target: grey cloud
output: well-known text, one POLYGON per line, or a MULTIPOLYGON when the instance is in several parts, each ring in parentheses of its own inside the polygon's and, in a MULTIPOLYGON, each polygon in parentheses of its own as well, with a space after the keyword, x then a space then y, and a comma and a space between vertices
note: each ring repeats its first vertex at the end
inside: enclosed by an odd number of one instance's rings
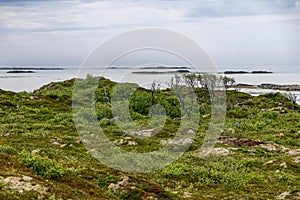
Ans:
POLYGON ((207 48, 217 63, 226 64, 232 63, 236 64, 247 63, 286 63, 291 62, 300 64, 300 60, 296 52, 300 52, 300 42, 297 35, 300 35, 299 27, 300 23, 300 13, 295 0, 204 0, 200 1, 166 0, 143 1, 139 0, 122 0, 104 1, 88 0, 52 1, 48 0, 40 1, 28 1, 6 0, 0 2, 0 64, 19 63, 38 64, 53 63, 77 63, 86 56, 88 52, 100 42, 118 33, 128 30, 141 27, 153 27, 168 28, 186 34, 207 48))

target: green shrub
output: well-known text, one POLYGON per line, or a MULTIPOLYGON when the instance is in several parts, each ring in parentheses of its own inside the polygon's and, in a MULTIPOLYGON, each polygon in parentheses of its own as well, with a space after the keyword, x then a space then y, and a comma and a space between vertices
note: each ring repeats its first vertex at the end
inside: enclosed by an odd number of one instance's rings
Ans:
POLYGON ((111 126, 115 125, 115 122, 113 120, 106 118, 102 118, 104 119, 101 119, 99 123, 101 127, 104 127, 111 126))
POLYGON ((25 133, 24 132, 23 136, 29 139, 32 139, 37 138, 36 134, 29 132, 25 133))
POLYGON ((191 171, 191 169, 189 165, 187 164, 173 164, 163 169, 162 174, 163 172, 163 175, 169 178, 178 178, 178 179, 183 177, 187 172, 191 171))
POLYGON ((41 176, 45 178, 54 179, 54 180, 57 179, 61 178, 64 174, 65 172, 64 168, 59 164, 54 162, 50 159, 47 157, 43 157, 39 155, 32 155, 29 153, 25 151, 22 151, 19 156, 21 161, 28 167, 33 170, 34 173, 41 176))
POLYGON ((165 96, 159 100, 158 104, 165 108, 166 115, 170 117, 171 119, 181 117, 181 110, 180 106, 179 101, 176 96, 172 95, 168 96, 167 95, 165 96))
POLYGON ((232 118, 246 118, 251 114, 252 114, 249 110, 249 109, 241 107, 237 107, 231 110, 226 113, 226 116, 232 118))
POLYGON ((133 120, 143 120, 143 121, 147 120, 147 117, 143 115, 142 115, 139 113, 135 112, 131 112, 130 115, 133 120))
POLYGON ((131 96, 129 106, 130 104, 130 109, 143 115, 148 115, 151 106, 151 102, 150 93, 145 91, 137 91, 131 96))
POLYGON ((98 120, 100 120, 104 118, 109 118, 109 119, 113 117, 111 108, 108 104, 104 103, 96 103, 95 107, 97 115, 98 120))
POLYGON ((110 183, 117 183, 119 181, 119 177, 117 176, 111 175, 101 174, 99 175, 99 179, 98 183, 99 187, 104 188, 102 189, 107 189, 107 187, 108 187, 110 183))
POLYGON ((248 169, 245 165, 244 161, 240 161, 240 160, 228 157, 222 157, 218 158, 208 158, 204 166, 198 167, 192 172, 193 177, 195 177, 199 183, 210 186, 212 185, 221 184, 229 188, 240 188, 245 186, 250 180, 252 175, 248 169))
POLYGON ((121 199, 128 200, 138 200, 142 199, 142 198, 144 194, 144 193, 141 189, 135 188, 129 188, 127 191, 123 192, 122 196, 121 194, 121 199))
POLYGON ((260 96, 268 98, 274 101, 281 102, 283 102, 287 100, 287 99, 284 95, 279 92, 275 92, 277 93, 269 93, 260 95, 260 96))
POLYGON ((0 152, 2 153, 11 154, 15 154, 16 152, 17 151, 13 148, 7 145, 0 145, 0 152))
POLYGON ((265 118, 270 119, 275 119, 280 115, 279 112, 273 111, 266 111, 268 112, 264 112, 262 116, 265 118))

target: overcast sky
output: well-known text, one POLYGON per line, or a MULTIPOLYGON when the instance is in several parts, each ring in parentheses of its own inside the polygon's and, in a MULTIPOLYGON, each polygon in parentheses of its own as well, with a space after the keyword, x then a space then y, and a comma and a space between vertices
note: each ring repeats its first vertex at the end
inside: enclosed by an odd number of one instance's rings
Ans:
POLYGON ((300 66, 300 0, 201 0, 197 1, 165 0, 144 1, 130 0, 120 0, 102 1, 87 0, 33 1, 1 0, 0 5, 0 65, 80 65, 91 50, 108 38, 128 30, 147 27, 166 28, 186 35, 203 46, 218 66, 231 65, 241 66, 258 65, 284 65, 291 65, 300 66))

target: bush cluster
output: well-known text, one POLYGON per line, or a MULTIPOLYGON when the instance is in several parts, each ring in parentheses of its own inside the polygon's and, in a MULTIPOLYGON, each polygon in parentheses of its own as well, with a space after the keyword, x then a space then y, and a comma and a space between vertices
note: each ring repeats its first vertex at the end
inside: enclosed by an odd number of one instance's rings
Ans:
POLYGON ((31 153, 24 151, 22 151, 19 156, 22 163, 26 165, 28 167, 33 170, 34 173, 41 176, 45 178, 54 179, 54 180, 59 179, 64 175, 65 171, 65 169, 59 164, 54 162, 50 159, 48 157, 44 157, 39 155, 32 155, 31 153))

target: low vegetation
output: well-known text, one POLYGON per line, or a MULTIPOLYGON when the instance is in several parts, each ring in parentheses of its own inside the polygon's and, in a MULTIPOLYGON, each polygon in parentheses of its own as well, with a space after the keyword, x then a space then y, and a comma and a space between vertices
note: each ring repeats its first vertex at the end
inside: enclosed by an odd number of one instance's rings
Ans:
MULTIPOLYGON (((149 152, 159 149, 164 145, 162 141, 170 141, 178 130, 181 118, 194 112, 191 99, 185 100, 186 94, 178 98, 174 93, 174 87, 181 86, 192 88, 197 95, 196 108, 200 115, 199 126, 196 131, 196 136, 188 150, 176 161, 163 169, 147 173, 125 173, 108 167, 95 159, 82 142, 74 125, 72 109, 72 95, 75 79, 46 85, 31 93, 22 92, 18 93, 0 90, 0 199, 177 199, 300 199, 300 107, 289 98, 279 93, 271 93, 256 97, 230 89, 235 80, 223 78, 217 80, 226 87, 227 112, 224 127, 219 141, 209 156, 205 158, 199 158, 199 151, 209 125, 212 102, 209 91, 212 86, 216 89, 218 85, 208 85, 218 82, 214 77, 202 77, 194 75, 185 75, 181 77, 175 77, 170 84, 170 89, 161 89, 158 82, 147 89, 128 83, 121 85, 116 93, 115 101, 128 101, 130 115, 137 126, 149 131, 161 124, 160 118, 151 120, 153 116, 166 114, 165 123, 162 129, 149 137, 135 137, 123 129, 131 130, 133 124, 124 124, 128 127, 120 127, 111 108, 111 99, 116 83, 104 78, 96 78, 98 85, 95 94, 90 94, 88 89, 79 99, 84 102, 89 95, 93 95, 94 101, 92 106, 95 107, 99 124, 107 136, 114 144, 127 151, 136 152, 149 152), (27 181, 31 183, 34 189, 26 187, 27 181), (185 109, 181 110, 180 106, 185 102, 185 109), (125 89, 136 88, 135 92, 125 89)), ((95 77, 88 76, 86 81, 93 85, 95 77)))

